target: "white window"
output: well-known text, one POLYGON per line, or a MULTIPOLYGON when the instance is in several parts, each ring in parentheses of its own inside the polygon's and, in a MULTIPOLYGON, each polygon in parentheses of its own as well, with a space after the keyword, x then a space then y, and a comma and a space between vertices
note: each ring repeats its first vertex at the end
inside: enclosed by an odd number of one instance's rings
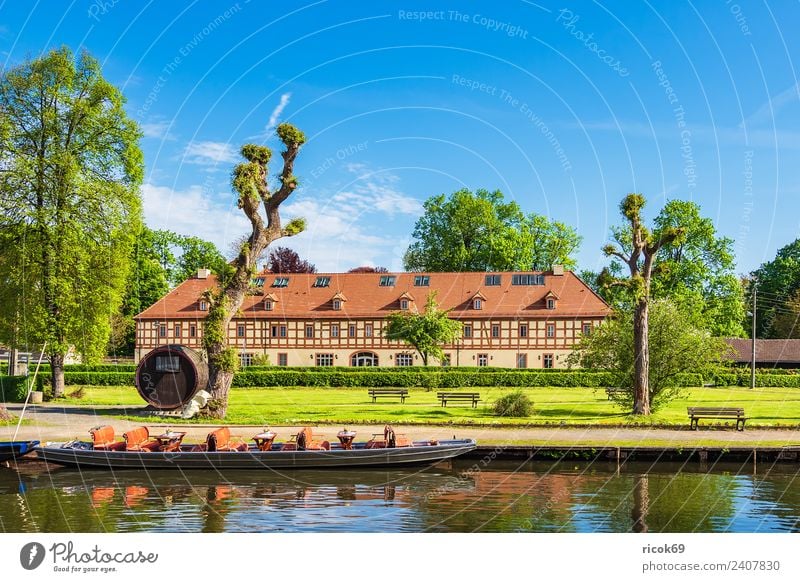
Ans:
POLYGON ((395 355, 395 362, 396 366, 413 366, 413 355, 406 353, 399 353, 395 355))
POLYGON ((320 354, 316 354, 316 366, 325 367, 329 367, 334 365, 333 363, 334 359, 334 355, 330 353, 324 353, 320 354))
POLYGON ((520 324, 519 329, 519 336, 522 337, 527 337, 528 335, 528 325, 526 324, 520 324))
POLYGON ((485 275, 485 286, 497 286, 501 285, 501 275, 495 275, 485 275))
POLYGON ((470 325, 464 325, 463 328, 463 337, 466 338, 471 338, 472 336, 472 326, 470 325))
POLYGON ((240 367, 247 367, 253 365, 253 353, 239 353, 240 367))
POLYGON ((372 337, 373 333, 373 324, 369 323, 368 323, 366 324, 365 325, 365 337, 372 337))
POLYGON ((584 323, 582 327, 582 333, 585 337, 586 336, 590 335, 592 330, 592 324, 590 323, 584 323))
POLYGON ((479 298, 475 298, 473 304, 474 309, 477 310, 481 310, 482 308, 482 300, 479 298))
POLYGON ((414 286, 429 286, 429 282, 430 278, 429 276, 417 275, 414 280, 414 286))
POLYGON ((342 301, 339 299, 334 299, 333 302, 333 309, 339 311, 337 310, 341 310, 342 306, 342 301))
POLYGON ((196 337, 197 333, 197 330, 196 325, 190 325, 189 328, 189 336, 192 337, 196 337))
POLYGON ((245 325, 243 324, 238 324, 237 327, 237 337, 245 337, 245 325))
POLYGON ((479 367, 484 367, 488 366, 488 363, 489 359, 488 354, 483 353, 485 354, 478 354, 477 359, 477 363, 479 367))
POLYGON ((547 309, 551 310, 555 309, 556 305, 556 302, 554 298, 550 297, 548 298, 547 299, 547 309))
POLYGON ((499 338, 500 336, 500 325, 498 324, 493 324, 491 327, 491 337, 494 338, 499 338))
POLYGON ((312 325, 306 325, 305 328, 305 337, 308 338, 313 338, 314 336, 314 326, 312 325))
POLYGON ((352 355, 351 360, 351 366, 356 367, 371 367, 378 366, 378 356, 371 352, 361 352, 352 355))
POLYGON ((207 311, 208 309, 208 303, 207 301, 201 300, 199 303, 199 309, 202 311, 207 311))
POLYGON ((175 324, 174 327, 174 337, 178 338, 181 337, 181 331, 182 327, 181 324, 175 324))
POLYGON ((381 276, 379 280, 379 286, 386 286, 393 287, 395 284, 396 278, 395 276, 385 275, 386 276, 381 276))
POLYGON ((274 307, 274 302, 271 300, 265 300, 264 302, 264 306, 265 310, 270 311, 272 311, 274 307))
POLYGON ((278 288, 282 288, 287 287, 289 282, 289 278, 287 277, 277 277, 273 282, 272 287, 278 288))
POLYGON ((548 323, 546 327, 546 337, 551 338, 555 337, 555 325, 552 323, 548 323))
POLYGON ((348 329, 348 333, 349 337, 356 337, 356 325, 354 324, 350 324, 348 329))
POLYGON ((408 310, 409 306, 409 301, 406 299, 401 299, 400 302, 400 306, 401 310, 408 310))
POLYGON ((336 338, 338 338, 340 329, 338 324, 331 324, 330 333, 331 337, 336 338))
POLYGON ((321 276, 317 277, 313 286, 316 287, 328 287, 330 283, 330 277, 326 276, 321 276))
POLYGON ((547 369, 550 369, 554 367, 554 358, 553 354, 544 354, 543 357, 543 367, 547 369))
POLYGON ((167 326, 164 324, 163 324, 159 326, 159 336, 162 337, 166 337, 167 335, 167 326))

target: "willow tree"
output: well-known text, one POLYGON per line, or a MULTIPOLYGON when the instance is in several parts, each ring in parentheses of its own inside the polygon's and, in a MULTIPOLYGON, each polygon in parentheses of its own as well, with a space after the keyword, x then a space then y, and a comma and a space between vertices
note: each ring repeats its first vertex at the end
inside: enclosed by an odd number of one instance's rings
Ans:
POLYGON ((277 134, 286 149, 282 152, 283 164, 276 190, 271 188, 268 180, 271 151, 268 147, 251 144, 244 145, 240 151, 246 161, 233 170, 232 187, 238 195, 238 207, 243 210, 251 225, 251 234, 242 244, 229 272, 220 277, 218 289, 206 291, 205 298, 209 303, 209 311, 204 322, 203 344, 208 357, 210 394, 207 415, 216 418, 224 418, 227 410, 229 389, 239 362, 236 349, 228 345, 228 325, 239 310, 251 287, 251 281, 257 270, 257 263, 267 246, 277 239, 298 234, 306 228, 304 220, 296 218, 283 227, 278 208, 297 188, 298 180, 293 174, 295 159, 305 140, 305 135, 291 124, 283 123, 277 127, 277 134))
POLYGON ((9 329, 31 349, 45 345, 52 369, 54 395, 64 394, 63 364, 66 355, 72 347, 90 361, 102 355, 109 335, 112 316, 119 308, 128 272, 133 239, 141 221, 141 202, 139 188, 143 174, 143 158, 138 143, 141 134, 136 124, 125 115, 123 94, 103 78, 97 61, 85 52, 76 57, 65 47, 5 71, 0 78, 0 236, 3 240, 0 280, 14 301, 3 301, 0 310, 12 310, 1 319, 11 323, 0 330, 0 341, 9 336, 9 329))
POLYGON ((627 267, 631 276, 627 278, 615 277, 606 270, 600 275, 600 284, 607 287, 616 286, 626 288, 633 302, 633 348, 634 352, 633 399, 633 415, 649 415, 651 411, 649 382, 650 372, 649 331, 649 310, 651 299, 651 284, 654 271, 654 261, 659 251, 663 246, 677 241, 684 236, 684 228, 671 226, 659 230, 656 236, 643 224, 641 214, 646 199, 640 194, 628 194, 620 204, 620 211, 627 222, 624 227, 614 232, 615 244, 608 244, 603 249, 604 255, 619 258, 627 267))

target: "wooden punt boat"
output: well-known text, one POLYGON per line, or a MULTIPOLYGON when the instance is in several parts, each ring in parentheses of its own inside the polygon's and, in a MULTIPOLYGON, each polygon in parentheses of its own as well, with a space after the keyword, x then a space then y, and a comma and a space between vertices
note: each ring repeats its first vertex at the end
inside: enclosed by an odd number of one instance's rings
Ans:
POLYGON ((368 442, 353 442, 349 435, 354 433, 340 433, 340 443, 314 441, 308 428, 295 435, 295 439, 285 443, 273 443, 274 433, 262 433, 253 437, 257 445, 247 445, 244 441, 231 438, 226 427, 209 434, 205 445, 191 445, 180 444, 183 433, 170 433, 179 436, 176 443, 169 443, 170 432, 145 442, 148 436, 144 427, 125 433, 126 442, 114 442, 111 427, 99 427, 91 431, 95 442, 75 441, 64 443, 49 443, 36 449, 37 456, 46 462, 82 468, 113 469, 171 469, 175 470, 210 469, 219 471, 231 469, 290 469, 361 468, 431 464, 475 450, 475 439, 432 440, 412 442, 394 435, 392 430, 386 439, 380 440, 377 434, 368 442))
POLYGON ((39 445, 39 441, 2 441, 0 444, 0 462, 4 462, 10 460, 23 456, 33 451, 36 446, 39 445))

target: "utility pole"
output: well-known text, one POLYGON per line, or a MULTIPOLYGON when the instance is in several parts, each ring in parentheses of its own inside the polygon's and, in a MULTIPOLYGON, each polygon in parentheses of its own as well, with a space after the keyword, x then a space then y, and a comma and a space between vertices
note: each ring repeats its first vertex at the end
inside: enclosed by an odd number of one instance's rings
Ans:
POLYGON ((754 280, 753 285, 753 295, 752 318, 752 331, 751 364, 751 377, 750 388, 755 389, 756 363, 756 319, 757 297, 757 280, 754 280))

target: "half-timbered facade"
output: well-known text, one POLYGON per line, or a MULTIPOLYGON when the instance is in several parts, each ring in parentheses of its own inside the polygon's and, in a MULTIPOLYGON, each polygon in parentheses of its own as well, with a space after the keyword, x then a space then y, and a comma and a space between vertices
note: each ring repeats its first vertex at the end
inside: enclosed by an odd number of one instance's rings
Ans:
MULTIPOLYGON (((281 274, 261 273, 253 279, 253 290, 228 328, 230 344, 237 347, 243 366, 251 363, 256 356, 267 355, 272 364, 282 366, 407 366, 423 364, 409 345, 385 339, 383 332, 386 316, 394 311, 423 311, 428 294, 435 291, 440 309, 450 310, 450 317, 462 323, 462 337, 454 344, 445 346, 445 365, 532 368, 556 368, 566 366, 565 360, 580 335, 589 333, 611 312, 607 304, 573 273, 556 267, 553 271, 517 273, 343 273, 281 274)), ((203 320, 209 308, 201 298, 204 291, 217 285, 215 278, 203 269, 136 317, 136 360, 161 344, 180 344, 200 350, 202 344, 203 320)))

